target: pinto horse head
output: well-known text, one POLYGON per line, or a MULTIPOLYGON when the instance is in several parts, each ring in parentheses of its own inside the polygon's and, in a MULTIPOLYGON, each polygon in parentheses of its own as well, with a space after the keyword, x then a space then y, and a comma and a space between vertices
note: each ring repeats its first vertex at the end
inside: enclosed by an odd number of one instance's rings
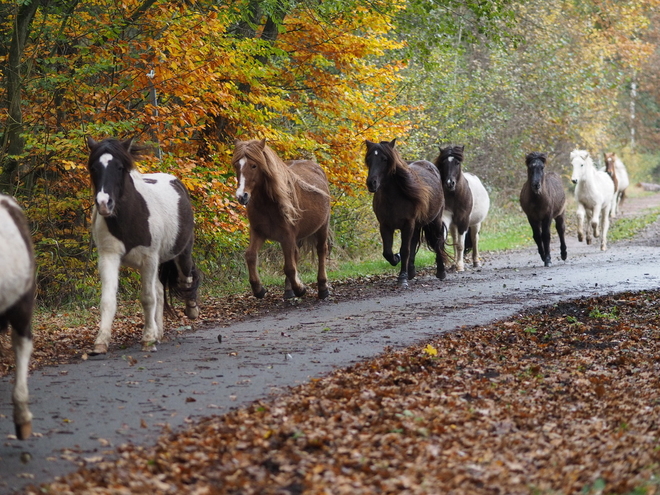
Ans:
POLYGON ((574 184, 577 184, 584 174, 589 172, 589 167, 593 167, 593 162, 590 156, 588 151, 584 150, 573 150, 570 155, 570 159, 573 167, 573 171, 571 179, 574 184))
POLYGON ((377 143, 366 140, 367 152, 365 158, 365 162, 368 168, 367 187, 369 191, 373 193, 377 192, 380 187, 387 176, 394 172, 396 167, 395 154, 395 148, 396 138, 391 141, 384 141, 377 143))
POLYGON ((526 157, 527 173, 530 186, 534 194, 539 195, 542 193, 544 178, 544 170, 547 159, 547 155, 545 153, 535 152, 531 152, 526 157))
POLYGON ((235 171, 238 184, 235 195, 241 205, 247 205, 254 190, 261 181, 262 168, 259 164, 264 164, 266 160, 264 153, 266 145, 266 139, 249 141, 243 141, 235 139, 235 149, 232 162, 235 171))
POLYGON ((126 177, 134 167, 134 159, 139 155, 142 148, 134 147, 132 138, 126 140, 108 139, 98 142, 88 136, 87 141, 90 152, 88 167, 93 188, 97 210, 100 215, 104 217, 112 216, 115 212, 115 208, 123 193, 126 177))
POLYGON ((451 192, 455 191, 461 172, 461 165, 463 160, 464 146, 460 145, 461 146, 449 146, 445 148, 440 148, 440 154, 435 163, 440 173, 444 187, 447 191, 451 192))

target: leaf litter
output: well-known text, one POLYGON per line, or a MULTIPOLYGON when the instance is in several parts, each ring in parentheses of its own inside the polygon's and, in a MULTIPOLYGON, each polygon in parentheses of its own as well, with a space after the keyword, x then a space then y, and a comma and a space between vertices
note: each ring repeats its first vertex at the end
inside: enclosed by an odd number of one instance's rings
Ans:
POLYGON ((291 389, 276 398, 258 401, 222 416, 208 417, 184 429, 164 433, 153 446, 122 445, 105 461, 98 460, 50 484, 27 488, 25 493, 94 494, 152 493, 233 494, 455 494, 660 493, 660 290, 565 302, 487 326, 466 328, 400 351, 388 350, 382 355, 291 389))

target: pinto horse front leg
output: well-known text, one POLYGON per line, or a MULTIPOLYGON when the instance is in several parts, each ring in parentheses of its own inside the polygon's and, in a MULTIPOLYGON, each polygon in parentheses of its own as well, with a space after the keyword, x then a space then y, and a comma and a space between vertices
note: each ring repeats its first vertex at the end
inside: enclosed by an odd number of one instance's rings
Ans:
POLYGON ((98 266, 102 285, 101 304, 100 310, 101 314, 100 325, 92 355, 106 354, 111 336, 111 328, 117 308, 117 295, 119 271, 121 262, 119 255, 104 253, 100 252, 98 266))
POLYGON ((263 286, 260 280, 257 268, 258 257, 258 253, 263 244, 265 239, 256 235, 251 229, 250 234, 250 242, 245 254, 245 259, 249 274, 249 281, 254 296, 260 299, 264 297, 267 291, 263 286))
POLYGON ((32 415, 28 406, 29 399, 28 380, 29 361, 32 353, 33 345, 31 323, 34 301, 34 290, 29 290, 7 314, 12 327, 11 340, 15 356, 16 376, 12 397, 13 405, 13 417, 17 439, 24 440, 32 434, 32 415))

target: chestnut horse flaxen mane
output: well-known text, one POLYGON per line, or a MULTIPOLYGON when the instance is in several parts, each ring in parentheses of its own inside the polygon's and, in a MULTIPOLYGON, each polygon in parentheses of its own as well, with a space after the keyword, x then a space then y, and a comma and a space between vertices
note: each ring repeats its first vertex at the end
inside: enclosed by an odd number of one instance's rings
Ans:
POLYGON ((327 197, 326 192, 302 180, 298 175, 294 174, 284 161, 267 145, 257 140, 237 142, 234 157, 234 164, 244 157, 258 166, 265 178, 263 186, 268 197, 279 206, 287 222, 293 225, 301 218, 302 214, 299 204, 298 196, 296 187, 315 192, 327 197))
POLYGON ((428 208, 433 196, 433 191, 431 187, 422 180, 414 169, 410 168, 400 155, 396 148, 389 146, 380 146, 379 150, 387 156, 390 167, 388 174, 396 177, 396 181, 403 195, 415 205, 415 220, 422 221, 427 214, 428 208))

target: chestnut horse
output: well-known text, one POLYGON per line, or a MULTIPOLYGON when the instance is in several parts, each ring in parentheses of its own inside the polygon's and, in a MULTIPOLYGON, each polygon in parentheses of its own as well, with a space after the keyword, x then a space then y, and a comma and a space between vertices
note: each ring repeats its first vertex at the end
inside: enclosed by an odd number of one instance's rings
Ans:
POLYGON ((0 195, 0 269, 3 273, 0 277, 0 332, 6 331, 11 323, 12 330, 11 339, 16 364, 16 378, 12 394, 14 423, 17 438, 22 440, 30 436, 32 429, 32 415, 28 407, 28 369, 33 347, 31 327, 35 292, 35 261, 33 247, 27 219, 16 202, 8 196, 0 195))
POLYGON ((315 242, 318 259, 318 298, 325 299, 329 294, 326 269, 326 261, 329 251, 330 192, 326 175, 318 164, 309 160, 295 160, 283 162, 264 140, 236 141, 232 162, 238 182, 236 197, 241 204, 247 206, 250 234, 249 246, 244 254, 249 273, 249 279, 253 294, 256 298, 263 298, 267 292, 260 280, 257 269, 258 251, 267 239, 280 243, 284 256, 285 291, 284 298, 301 297, 306 293, 306 288, 300 280, 297 267, 299 255, 299 245, 303 242, 315 242))
POLYGON ((395 146, 395 140, 376 143, 366 140, 367 149, 365 160, 368 169, 367 186, 369 191, 374 193, 373 208, 380 226, 380 232, 383 244, 383 256, 393 267, 402 262, 397 282, 400 287, 408 287, 408 281, 416 276, 415 257, 423 230, 429 248, 436 253, 436 275, 441 281, 446 277, 444 244, 445 240, 445 231, 442 221, 444 198, 440 175, 433 163, 423 160, 415 161, 408 165, 401 157, 395 146), (394 254, 392 250, 394 230, 401 230, 401 243, 400 254, 394 254))
POLYGON ((551 266, 550 243, 551 235, 550 231, 553 218, 560 243, 561 260, 567 260, 567 247, 565 241, 565 217, 566 197, 560 176, 553 172, 545 172, 545 168, 547 157, 545 153, 531 152, 526 157, 527 179, 522 188, 520 195, 520 204, 527 217, 533 232, 533 238, 537 245, 539 254, 546 267, 551 266))

